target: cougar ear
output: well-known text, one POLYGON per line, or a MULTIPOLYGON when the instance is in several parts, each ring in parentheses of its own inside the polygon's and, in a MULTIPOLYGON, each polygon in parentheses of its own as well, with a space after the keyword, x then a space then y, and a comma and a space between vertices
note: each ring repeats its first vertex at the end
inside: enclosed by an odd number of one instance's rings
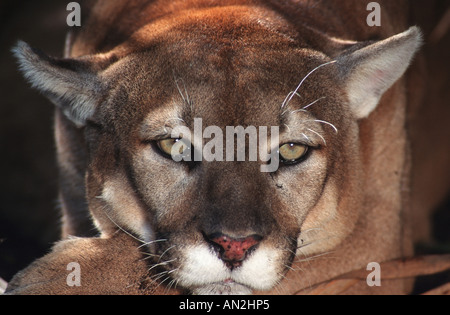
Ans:
POLYGON ((422 43, 422 36, 419 27, 411 27, 409 30, 384 40, 364 46, 363 48, 358 49, 362 43, 356 45, 348 51, 337 58, 337 65, 341 78, 344 82, 349 99, 352 112, 357 119, 362 119, 367 117, 377 106, 382 96, 404 73, 411 62, 414 55, 420 47, 422 43))
POLYGON ((81 127, 85 125, 87 120, 92 119, 96 108, 104 92, 104 88, 97 74, 96 66, 99 66, 94 57, 84 57, 76 59, 58 59, 50 57, 39 51, 32 48, 24 42, 19 41, 13 52, 19 63, 19 67, 27 80, 31 83, 33 87, 39 90, 57 106, 61 109, 68 118, 78 126, 81 127))

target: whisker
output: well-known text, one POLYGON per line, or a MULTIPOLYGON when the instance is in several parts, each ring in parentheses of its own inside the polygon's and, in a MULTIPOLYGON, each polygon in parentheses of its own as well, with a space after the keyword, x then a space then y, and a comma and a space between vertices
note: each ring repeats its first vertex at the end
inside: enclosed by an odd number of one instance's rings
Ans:
POLYGON ((188 104, 190 107, 191 113, 193 113, 193 101, 191 100, 185 84, 183 80, 184 90, 185 88, 186 97, 188 104))
POLYGON ((160 286, 166 281, 170 279, 170 276, 167 276, 164 280, 159 283, 155 288, 155 290, 160 286))
POLYGON ((290 127, 286 124, 282 124, 288 129, 289 134, 291 131, 290 127))
POLYGON ((166 239, 158 239, 160 240, 149 241, 151 242, 146 242, 139 246, 138 248, 144 247, 145 246, 150 245, 155 243, 169 241, 166 239))
POLYGON ((321 100, 326 98, 327 97, 322 97, 313 102, 309 104, 302 108, 304 110, 305 110, 310 107, 312 106, 321 100))
MULTIPOLYGON (((285 268, 291 271, 292 272, 296 273, 299 272, 305 272, 305 269, 299 267, 295 268, 291 265, 284 264, 285 268)), ((292 261, 292 264, 296 263, 294 262, 296 261, 292 261)))
POLYGON ((315 131, 309 128, 307 128, 307 130, 315 134, 321 138, 325 146, 327 146, 327 143, 325 139, 322 135, 315 131))
POLYGON ((324 237, 324 238, 312 240, 310 242, 306 243, 304 243, 298 246, 297 249, 297 250, 311 245, 320 241, 328 240, 332 237, 324 237))
POLYGON ((174 245, 170 247, 163 252, 160 257, 158 261, 158 262, 161 261, 162 257, 168 252, 172 249, 176 247, 176 245, 174 245))
MULTIPOLYGON (((296 110, 290 111, 290 114, 294 114, 298 112, 303 112, 308 113, 308 111, 304 109, 298 109, 296 110)), ((284 111, 287 112, 288 112, 288 110, 284 111)))
POLYGON ((291 270, 291 271, 295 271, 295 269, 290 266, 286 264, 284 264, 285 268, 291 270))
MULTIPOLYGON (((326 98, 327 97, 324 97, 320 98, 311 103, 300 109, 294 110, 290 112, 290 114, 294 114, 298 112, 303 112, 308 113, 308 111, 306 109, 310 107, 315 104, 321 100, 326 98)), ((290 110, 286 110, 280 115, 283 116, 290 110)))
POLYGON ((186 98, 183 93, 178 83, 178 80, 180 79, 174 78, 175 80, 175 84, 179 93, 182 98, 182 99, 185 104, 189 104, 186 99, 186 98))
POLYGON ((310 142, 312 141, 308 138, 310 137, 308 137, 303 133, 300 134, 309 142, 310 142))
POLYGON ((172 279, 172 282, 171 280, 166 288, 165 293, 166 295, 168 292, 176 281, 176 279, 172 279))
POLYGON ((281 109, 283 109, 287 104, 287 100, 295 95, 296 95, 301 98, 301 95, 298 93, 294 91, 290 91, 292 92, 289 92, 282 104, 281 109))
POLYGON ((282 103, 281 108, 282 109, 284 108, 287 102, 287 100, 291 95, 293 92, 292 90, 291 92, 289 92, 282 103))
POLYGON ((183 79, 181 78, 177 79, 174 74, 175 83, 178 91, 182 98, 184 103, 190 107, 191 112, 193 112, 193 103, 190 98, 187 89, 186 85, 183 79), (178 82, 180 79, 182 83, 184 88, 184 95, 178 83, 178 82))
POLYGON ((180 121, 184 123, 185 123, 185 120, 179 117, 171 117, 173 118, 169 118, 165 121, 165 125, 168 125, 168 122, 174 120, 180 121))
MULTIPOLYGON (((281 250, 289 253, 295 256, 296 255, 298 254, 293 250, 289 248, 285 249, 281 249, 281 250)), ((296 247, 295 249, 297 249, 296 247)))
POLYGON ((140 252, 143 254, 149 256, 154 256, 152 257, 156 256, 158 257, 161 255, 153 254, 149 253, 144 251, 145 252, 140 252))
POLYGON ((277 292, 277 295, 281 295, 284 293, 281 290, 281 286, 282 282, 284 279, 283 275, 279 273, 278 272, 279 280, 278 278, 275 282, 274 288, 277 292))
POLYGON ((124 229, 120 226, 110 217, 106 211, 104 211, 105 214, 112 223, 117 226, 120 230, 141 243, 146 243, 145 241, 138 238, 133 235, 124 229))
POLYGON ((293 97, 298 91, 301 87, 307 78, 314 73, 314 72, 323 67, 337 62, 338 61, 334 60, 329 62, 328 62, 318 66, 315 68, 304 77, 303 79, 294 91, 292 95, 289 98, 285 105, 285 106, 289 104, 293 97))
POLYGON ((150 277, 153 281, 157 282, 158 280, 162 278, 168 274, 168 271, 165 271, 161 272, 151 277, 150 277))
POLYGON ((338 131, 337 127, 329 122, 321 120, 305 120, 305 122, 311 121, 321 123, 328 125, 332 127, 336 133, 337 135, 338 131))
MULTIPOLYGON (((311 261, 321 257, 326 256, 334 252, 332 251, 328 251, 330 252, 326 252, 312 256, 306 257, 307 258, 302 258, 298 260, 295 260, 294 263, 310 262, 311 261)), ((329 257, 327 258, 331 258, 333 257, 329 257)))
MULTIPOLYGON (((164 294, 167 294, 170 290, 173 287, 175 290, 178 284, 179 280, 180 279, 171 279, 173 280, 169 282, 168 286, 167 286, 165 291, 164 294), (175 283, 175 287, 174 285, 175 283)), ((175 272, 179 270, 179 268, 177 268, 169 272, 169 274, 175 272)))
MULTIPOLYGON (((173 279, 173 281, 171 281, 171 283, 169 287, 169 291, 172 286, 173 286, 173 288, 175 291, 179 283, 180 279, 173 279), (174 281, 174 286, 173 284, 174 281)), ((175 269, 177 270, 180 268, 175 269)), ((168 291, 164 292, 167 293, 167 292, 168 291)))
POLYGON ((155 257, 157 257, 160 255, 148 255, 148 257, 145 257, 140 260, 141 261, 143 261, 151 259, 155 257))
POLYGON ((155 268, 156 268, 160 266, 164 266, 169 264, 177 260, 177 258, 167 261, 159 263, 156 264, 150 267, 147 271, 149 272, 155 268))

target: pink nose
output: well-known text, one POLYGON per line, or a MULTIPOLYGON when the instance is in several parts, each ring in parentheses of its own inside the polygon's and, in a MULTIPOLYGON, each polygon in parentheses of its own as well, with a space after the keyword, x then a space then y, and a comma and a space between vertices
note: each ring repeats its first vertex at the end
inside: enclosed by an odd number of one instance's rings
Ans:
POLYGON ((263 238, 257 235, 253 235, 248 237, 236 239, 222 234, 215 234, 207 238, 216 245, 218 245, 220 253, 220 257, 227 265, 231 269, 241 266, 242 262, 246 257, 249 251, 254 248, 258 245, 263 238))

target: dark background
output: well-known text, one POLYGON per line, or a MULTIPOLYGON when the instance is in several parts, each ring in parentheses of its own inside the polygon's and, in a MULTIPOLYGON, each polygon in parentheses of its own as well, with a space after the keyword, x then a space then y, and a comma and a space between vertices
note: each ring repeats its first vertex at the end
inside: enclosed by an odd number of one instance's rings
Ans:
MULTIPOLYGON (((60 219, 57 200, 57 173, 53 135, 53 105, 38 93, 30 88, 17 70, 17 64, 11 53, 11 49, 17 41, 21 39, 53 56, 62 56, 66 32, 70 30, 66 23, 66 5, 71 1, 51 0, 0 0, 0 177, 0 276, 7 281, 17 272, 25 267, 32 261, 48 252, 53 243, 59 239, 59 225, 60 219)), ((418 246, 419 253, 450 253, 450 203, 446 203, 435 214, 435 242, 428 244, 422 244, 418 246)), ((450 281, 449 273, 432 278, 426 278, 420 281, 422 286, 434 286, 436 282, 450 281)), ((450 70, 449 64, 444 65, 450 70)), ((440 3, 450 3, 445 0, 440 3)), ((448 35, 445 40, 450 40, 448 35)))
POLYGON ((11 49, 19 39, 23 40, 55 56, 62 56, 65 35, 69 29, 66 23, 66 5, 71 1, 27 0, 0 0, 0 178, 0 276, 9 281, 13 274, 25 267, 34 259, 46 253, 51 245, 59 238, 59 216, 57 200, 57 183, 53 135, 53 105, 38 93, 30 88, 17 70, 17 64, 11 53, 11 49))

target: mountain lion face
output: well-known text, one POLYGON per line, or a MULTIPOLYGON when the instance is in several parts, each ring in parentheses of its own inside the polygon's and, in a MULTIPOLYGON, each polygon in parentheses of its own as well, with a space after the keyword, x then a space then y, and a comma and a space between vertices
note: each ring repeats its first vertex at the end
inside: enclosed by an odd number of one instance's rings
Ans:
POLYGON ((44 55, 19 42, 16 52, 26 77, 52 100, 75 125, 84 129, 88 156, 86 187, 90 211, 97 227, 106 238, 120 228, 143 240, 160 279, 194 293, 249 293, 253 290, 269 290, 282 280, 294 260, 329 251, 349 237, 364 206, 361 192, 364 182, 358 123, 372 112, 384 92, 403 74, 420 42, 420 32, 415 28, 384 41, 367 43, 347 42, 331 38, 314 42, 305 41, 279 16, 253 8, 227 7, 201 10, 160 19, 143 27, 124 43, 106 53, 70 59, 57 60, 44 55), (269 159, 249 159, 252 148, 270 155, 269 159), (247 132, 243 134, 226 132, 241 127, 247 132), (271 171, 261 171, 264 165, 276 165, 271 171), (174 152, 186 158, 176 162, 174 152), (185 131, 174 136, 176 129, 185 131))

